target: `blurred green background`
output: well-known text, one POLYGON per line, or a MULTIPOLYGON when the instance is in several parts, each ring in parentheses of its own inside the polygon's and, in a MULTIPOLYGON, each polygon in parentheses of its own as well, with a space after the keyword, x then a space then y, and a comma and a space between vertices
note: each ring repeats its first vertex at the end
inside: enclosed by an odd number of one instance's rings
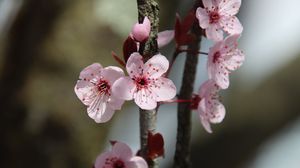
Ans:
MULTIPOLYGON (((121 56, 122 42, 126 38, 137 18, 136 2, 124 0, 0 0, 0 167, 20 168, 29 167, 40 168, 73 168, 92 167, 94 160, 98 154, 109 147, 108 140, 120 140, 129 144, 136 151, 139 145, 138 130, 138 110, 131 102, 125 103, 124 110, 116 112, 112 120, 104 124, 97 124, 87 116, 86 109, 76 96, 73 90, 81 70, 94 62, 100 62, 103 66, 117 65, 110 55, 112 50, 121 56)), ((192 156, 193 168, 300 168, 300 122, 299 115, 300 77, 298 73, 300 69, 300 11, 296 8, 300 4, 299 0, 256 0, 244 1, 240 10, 239 17, 244 26, 244 32, 239 44, 246 54, 246 61, 239 71, 232 73, 230 89, 222 91, 222 98, 227 111, 224 123, 213 126, 214 134, 205 133, 201 126, 197 114, 193 114, 193 125, 192 156)), ((158 130, 164 135, 167 150, 165 159, 160 159, 162 167, 171 167, 174 149, 176 130, 176 105, 166 105, 159 109, 158 130)), ((159 0, 160 8, 161 30, 172 29, 176 11, 184 16, 186 12, 193 4, 193 0, 159 0)), ((175 64, 171 76, 179 89, 180 87, 184 58, 183 54, 175 64)), ((195 91, 206 78, 205 64, 206 60, 205 56, 200 57, 195 91)), ((172 54, 174 43, 160 51, 168 57, 172 54)), ((212 44, 204 38, 201 51, 207 51, 212 44)))

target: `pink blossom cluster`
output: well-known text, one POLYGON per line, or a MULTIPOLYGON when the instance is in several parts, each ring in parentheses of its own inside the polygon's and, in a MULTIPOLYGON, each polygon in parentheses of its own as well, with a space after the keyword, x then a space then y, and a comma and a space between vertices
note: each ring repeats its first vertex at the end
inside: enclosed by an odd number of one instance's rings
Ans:
MULTIPOLYGON (((176 87, 172 81, 167 77, 170 64, 166 57, 159 53, 152 56, 149 60, 145 61, 143 56, 138 52, 140 47, 146 43, 151 34, 151 22, 146 16, 142 23, 135 23, 128 37, 123 44, 123 60, 113 53, 113 57, 126 69, 128 75, 125 75, 123 69, 115 66, 110 66, 104 67, 98 63, 93 63, 82 70, 76 85, 74 89, 77 96, 87 108, 88 116, 98 123, 103 123, 109 121, 112 117, 116 110, 120 110, 125 101, 133 100, 141 109, 150 110, 157 108, 159 103, 168 102, 176 102, 176 100, 172 100, 176 95, 176 87)), ((236 16, 241 5, 241 0, 202 0, 204 8, 198 7, 196 11, 191 11, 183 21, 177 16, 174 30, 169 30, 158 33, 157 41, 158 47, 162 47, 166 45, 174 38, 176 43, 176 52, 184 51, 179 47, 189 44, 195 40, 194 34, 190 34, 190 29, 198 18, 199 25, 205 32, 206 37, 214 42, 214 45, 209 49, 207 63, 208 80, 201 85, 197 94, 190 100, 177 100, 177 102, 191 102, 191 109, 197 109, 201 123, 207 132, 212 133, 211 124, 221 123, 225 116, 225 108, 219 99, 219 91, 229 87, 229 74, 241 66, 245 58, 244 54, 238 47, 238 40, 243 30, 243 27, 236 16), (223 31, 227 32, 224 39, 223 31)), ((147 168, 148 166, 145 160, 138 156, 134 156, 131 150, 126 144, 119 142, 113 142, 112 151, 103 153, 96 160, 94 168, 147 168)), ((149 144, 148 158, 153 159, 164 155, 163 140, 162 134, 149 134, 149 144)))
POLYGON ((200 101, 197 108, 201 123, 207 132, 213 133, 209 123, 221 123, 225 116, 225 109, 223 105, 219 100, 218 92, 222 89, 227 89, 229 86, 229 74, 241 66, 245 58, 243 52, 237 48, 238 44, 237 42, 243 29, 243 28, 236 16, 241 5, 241 0, 203 0, 204 8, 198 7, 196 12, 196 16, 199 22, 199 26, 203 29, 205 29, 206 37, 211 40, 215 41, 215 44, 210 49, 208 54, 207 69, 209 79, 203 83, 199 90, 198 96, 200 101), (223 33, 222 29, 229 35, 223 40, 223 33))
MULTIPOLYGON (((142 24, 136 23, 133 27, 131 32, 124 44, 124 58, 126 64, 119 58, 115 54, 113 55, 121 65, 125 65, 128 75, 127 77, 121 68, 114 66, 103 67, 98 63, 91 64, 82 70, 76 85, 74 89, 77 96, 87 107, 87 112, 90 118, 94 119, 95 122, 102 123, 109 121, 116 110, 120 110, 125 100, 133 100, 142 109, 149 110, 157 108, 158 102, 167 101, 173 99, 176 94, 176 88, 173 82, 169 79, 165 77, 165 73, 169 70, 169 62, 166 57, 158 53, 145 62, 142 55, 138 51, 139 45, 146 42, 150 35, 151 25, 149 20, 146 16, 142 24)), ((96 160, 94 168, 147 168, 148 166, 144 159, 137 156, 133 156, 131 149, 124 143, 118 142, 114 144, 111 152, 102 153, 96 160)), ((158 47, 162 47, 170 42, 174 36, 174 31, 169 30, 158 33, 158 47)), ((163 146, 152 145, 149 155, 150 158, 158 157, 163 155, 163 146)), ((149 140, 150 145, 157 142, 163 145, 163 140, 160 134, 150 135, 149 140), (151 137, 155 137, 155 139, 150 141, 151 137)))
MULTIPOLYGON (((166 57, 160 54, 155 55, 144 64, 143 56, 136 52, 132 52, 126 63, 126 69, 129 76, 125 76, 123 71, 121 68, 114 66, 110 66, 103 68, 99 63, 95 63, 83 69, 80 74, 79 79, 75 87, 75 92, 80 100, 87 106, 88 115, 98 123, 102 123, 110 120, 116 110, 120 110, 125 100, 130 100, 134 99, 135 103, 141 108, 147 110, 155 109, 157 106, 157 102, 170 100, 176 96, 176 88, 173 82, 164 76, 169 67, 169 62, 166 57)), ((130 36, 133 39, 138 43, 145 42, 149 36, 151 27, 149 19, 146 16, 142 24, 136 23, 131 31, 130 36)), ((158 41, 160 46, 163 46, 170 42, 174 35, 173 31, 164 31, 159 34, 158 41)))

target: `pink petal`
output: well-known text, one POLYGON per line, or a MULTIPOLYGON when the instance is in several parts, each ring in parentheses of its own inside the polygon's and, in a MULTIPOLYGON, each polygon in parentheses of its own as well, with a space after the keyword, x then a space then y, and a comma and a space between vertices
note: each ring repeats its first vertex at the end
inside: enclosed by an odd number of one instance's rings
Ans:
POLYGON ((127 71, 130 77, 133 78, 136 76, 140 76, 142 74, 143 70, 144 63, 143 62, 143 57, 137 52, 133 52, 135 53, 132 53, 127 61, 126 66, 127 71))
POLYGON ((210 80, 212 79, 206 81, 200 86, 199 91, 199 93, 198 91, 200 97, 206 97, 207 95, 211 95, 210 94, 215 92, 219 90, 218 89, 215 85, 215 84, 214 80, 210 80))
POLYGON ((220 30, 216 24, 213 24, 207 28, 206 31, 206 37, 211 40, 216 41, 221 41, 223 38, 223 31, 221 29, 220 30))
POLYGON ((122 160, 125 161, 130 160, 133 155, 132 151, 128 145, 124 143, 120 142, 116 142, 113 146, 112 149, 112 153, 117 156, 122 160))
POLYGON ((216 3, 215 0, 202 0, 204 7, 210 10, 211 9, 214 7, 215 7, 216 3))
POLYGON ((238 44, 238 40, 240 36, 240 34, 232 34, 234 35, 230 35, 225 38, 223 44, 223 48, 227 49, 227 51, 232 49, 236 48, 238 44))
POLYGON ((224 105, 217 100, 215 100, 214 103, 214 108, 212 109, 213 111, 212 110, 213 115, 210 119, 210 122, 215 124, 217 123, 221 123, 223 120, 225 116, 225 109, 224 105))
POLYGON ((243 63, 244 59, 245 61, 245 56, 242 51, 241 51, 237 49, 230 53, 231 55, 230 59, 225 60, 223 64, 227 69, 233 71, 240 67, 243 63))
POLYGON ((160 54, 156 54, 158 55, 155 55, 146 62, 144 66, 144 74, 150 78, 157 78, 161 76, 168 70, 169 66, 169 62, 166 58, 166 57, 160 54))
POLYGON ((87 110, 89 117, 95 120, 95 122, 99 123, 103 123, 108 121, 109 120, 110 120, 114 113, 114 110, 107 106, 108 97, 105 95, 98 95, 95 100, 91 103, 87 110))
POLYGON ((209 16, 207 10, 200 7, 198 7, 196 12, 196 16, 199 21, 199 26, 203 29, 204 29, 208 28, 209 24, 209 16))
POLYGON ((224 30, 225 31, 229 34, 231 35, 234 34, 241 34, 243 30, 243 27, 237 17, 233 16, 231 17, 223 17, 220 21, 220 23, 224 30))
POLYGON ((169 79, 162 77, 155 81, 155 83, 156 87, 152 87, 152 91, 155 93, 156 97, 156 101, 166 101, 171 99, 175 97, 176 95, 176 87, 173 82, 169 79))
POLYGON ((135 156, 136 157, 132 157, 129 162, 126 163, 126 167, 131 168, 148 168, 148 166, 145 160, 141 157, 135 156))
POLYGON ((201 123, 204 128, 208 133, 212 133, 212 131, 209 120, 208 119, 208 115, 206 105, 206 100, 207 99, 203 98, 202 99, 200 102, 198 106, 198 111, 197 109, 201 123))
POLYGON ((103 168, 105 165, 106 159, 112 157, 114 157, 111 152, 105 152, 101 154, 96 158, 95 165, 94 164, 95 168, 103 168))
POLYGON ((112 87, 112 95, 121 99, 127 100, 131 100, 133 99, 133 95, 136 89, 136 85, 135 85, 133 80, 129 77, 122 77, 115 81, 115 82, 112 87))
POLYGON ((111 85, 118 79, 119 79, 119 78, 124 76, 124 73, 122 69, 118 67, 114 66, 109 66, 103 69, 102 70, 102 75, 103 79, 108 81, 111 85))
POLYGON ((102 66, 98 63, 94 63, 90 65, 82 70, 80 74, 79 78, 83 80, 89 81, 97 76, 99 76, 101 73, 102 66))
POLYGON ((236 34, 234 35, 229 36, 224 40, 224 44, 222 50, 222 51, 224 55, 223 58, 224 58, 224 62, 222 63, 226 68, 227 69, 232 71, 235 70, 241 66, 245 58, 245 57, 242 51, 238 49, 237 48, 237 41, 240 36, 241 35, 236 34))
POLYGON ((216 67, 215 68, 213 73, 212 71, 212 79, 215 80, 216 84, 221 88, 223 89, 227 89, 229 86, 229 73, 224 66, 218 66, 216 67))
POLYGON ((155 95, 150 90, 146 89, 142 89, 140 90, 134 94, 135 103, 142 109, 147 110, 151 110, 156 108, 157 106, 157 102, 155 100, 155 95))
POLYGON ((220 14, 229 16, 233 16, 237 14, 241 5, 241 0, 220 0, 219 9, 220 14))
POLYGON ((171 41, 174 37, 174 30, 167 30, 165 31, 159 32, 157 36, 158 36, 157 39, 158 47, 161 48, 170 43, 171 41))
POLYGON ((94 100, 97 96, 96 88, 93 84, 87 81, 79 80, 76 85, 74 89, 75 92, 77 96, 82 102, 82 103, 86 105, 90 105, 94 100))
POLYGON ((200 119, 201 123, 204 128, 208 133, 212 133, 213 132, 211 128, 210 122, 209 121, 204 119, 200 119))
POLYGON ((133 27, 131 33, 135 40, 140 41, 138 42, 142 42, 146 40, 147 39, 148 39, 151 29, 151 24, 149 19, 147 18, 149 17, 145 17, 143 22, 142 24, 136 23, 133 27))
POLYGON ((116 110, 120 110, 124 102, 124 100, 119 98, 120 97, 111 96, 109 100, 108 99, 108 104, 110 108, 116 110))

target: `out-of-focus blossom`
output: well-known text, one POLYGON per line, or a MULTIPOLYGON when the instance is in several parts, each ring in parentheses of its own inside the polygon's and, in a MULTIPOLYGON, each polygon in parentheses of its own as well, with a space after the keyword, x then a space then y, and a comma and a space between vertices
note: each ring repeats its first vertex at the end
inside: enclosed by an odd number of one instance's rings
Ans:
POLYGON ((158 48, 161 48, 165 46, 171 42, 171 41, 174 37, 174 30, 164 30, 166 31, 159 32, 157 36, 157 40, 158 48))

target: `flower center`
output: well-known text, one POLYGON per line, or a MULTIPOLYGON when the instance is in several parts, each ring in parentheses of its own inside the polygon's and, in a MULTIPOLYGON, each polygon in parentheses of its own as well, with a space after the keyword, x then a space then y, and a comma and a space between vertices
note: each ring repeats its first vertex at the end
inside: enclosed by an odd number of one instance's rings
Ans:
POLYGON ((214 63, 218 62, 221 56, 221 54, 218 50, 213 56, 213 63, 214 63))
POLYGON ((217 23, 219 21, 220 17, 219 13, 216 11, 212 11, 212 13, 211 11, 209 15, 210 19, 209 22, 211 23, 209 24, 217 23))
POLYGON ((108 94, 109 96, 110 92, 110 86, 107 81, 103 80, 100 80, 97 85, 98 89, 98 91, 102 94, 108 94))
POLYGON ((113 164, 113 168, 125 168, 125 166, 124 162, 120 160, 116 160, 113 164))
POLYGON ((137 87, 138 90, 145 88, 147 88, 147 87, 149 83, 148 79, 145 77, 138 77, 140 78, 136 78, 135 80, 137 87))

